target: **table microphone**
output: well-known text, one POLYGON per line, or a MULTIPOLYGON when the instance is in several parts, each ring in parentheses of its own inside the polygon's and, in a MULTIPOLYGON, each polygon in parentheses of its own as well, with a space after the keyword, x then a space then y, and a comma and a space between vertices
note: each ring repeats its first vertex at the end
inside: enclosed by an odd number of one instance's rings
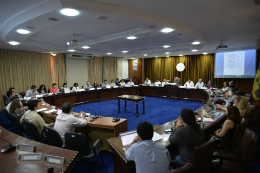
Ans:
POLYGON ((94 111, 95 115, 94 114, 93 119, 95 119, 99 118, 99 115, 96 115, 96 113, 94 109, 87 109, 90 110, 94 111))
MULTIPOLYGON (((2 140, 10 144, 8 145, 1 150, 1 152, 2 154, 13 150, 16 149, 16 145, 12 144, 8 141, 0 138, 0 140, 2 140)), ((1 130, 0 132, 1 134, 1 130)))
POLYGON ((115 116, 112 120, 112 122, 116 122, 120 120, 121 119, 116 117, 118 116, 115 116))

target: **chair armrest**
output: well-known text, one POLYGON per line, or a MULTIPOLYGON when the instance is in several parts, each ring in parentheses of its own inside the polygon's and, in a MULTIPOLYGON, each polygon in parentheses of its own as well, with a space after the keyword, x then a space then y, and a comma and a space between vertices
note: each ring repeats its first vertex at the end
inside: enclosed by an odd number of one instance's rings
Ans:
POLYGON ((216 152, 214 152, 213 155, 216 159, 217 158, 224 160, 222 159, 229 160, 239 162, 243 162, 247 160, 244 158, 235 158, 222 155, 216 152))
POLYGON ((215 137, 216 142, 219 141, 223 142, 230 145, 236 146, 240 146, 241 145, 231 141, 229 141, 225 139, 215 135, 211 135, 209 136, 215 137))
POLYGON ((103 146, 103 143, 101 139, 100 139, 96 140, 96 141, 93 146, 93 151, 96 157, 97 155, 96 150, 95 149, 98 143, 100 143, 101 147, 102 150, 103 146))
POLYGON ((170 165, 173 165, 173 167, 177 166, 180 167, 185 166, 183 164, 179 163, 174 160, 171 160, 170 165))

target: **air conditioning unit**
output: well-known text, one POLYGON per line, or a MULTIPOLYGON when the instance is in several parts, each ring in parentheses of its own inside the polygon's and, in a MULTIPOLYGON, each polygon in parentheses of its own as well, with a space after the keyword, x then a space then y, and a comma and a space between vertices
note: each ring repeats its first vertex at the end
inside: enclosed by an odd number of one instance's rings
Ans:
POLYGON ((93 57, 93 55, 92 54, 88 54, 74 53, 68 53, 70 54, 66 54, 66 58, 75 59, 92 59, 93 57))

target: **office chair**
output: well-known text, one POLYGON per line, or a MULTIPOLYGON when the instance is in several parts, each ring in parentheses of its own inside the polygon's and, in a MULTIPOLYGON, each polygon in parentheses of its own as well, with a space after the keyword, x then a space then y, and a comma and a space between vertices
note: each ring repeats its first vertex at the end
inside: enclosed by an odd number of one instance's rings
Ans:
POLYGON ((33 139, 33 140, 37 141, 42 142, 45 140, 42 136, 40 133, 39 135, 39 133, 35 126, 27 120, 24 120, 25 125, 27 128, 30 134, 33 139))
POLYGON ((13 122, 13 121, 7 109, 5 108, 3 108, 4 112, 5 112, 5 116, 11 121, 9 122, 13 122))
POLYGON ((20 120, 16 115, 12 114, 10 115, 17 129, 19 134, 23 134, 25 138, 26 137, 27 137, 25 133, 29 132, 25 129, 25 128, 20 122, 20 120))
POLYGON ((54 129, 49 127, 44 126, 43 132, 44 130, 45 134, 45 135, 48 141, 48 144, 53 146, 60 147, 60 149, 63 145, 63 142, 61 137, 58 132, 54 129))

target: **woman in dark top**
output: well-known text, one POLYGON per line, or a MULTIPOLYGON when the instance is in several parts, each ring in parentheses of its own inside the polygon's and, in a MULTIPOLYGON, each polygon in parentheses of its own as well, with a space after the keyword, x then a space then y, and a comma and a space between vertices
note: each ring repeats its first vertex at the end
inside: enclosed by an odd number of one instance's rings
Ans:
POLYGON ((236 106, 228 106, 227 109, 227 118, 224 123, 221 129, 218 130, 214 132, 215 135, 220 137, 224 137, 228 139, 233 139, 234 134, 236 127, 236 125, 241 123, 241 118, 239 110, 236 106))
POLYGON ((100 86, 98 85, 97 81, 94 81, 93 87, 95 87, 95 88, 100 86))
POLYGON ((217 88, 217 87, 212 80, 209 80, 208 84, 206 86, 208 89, 213 88, 217 88))
POLYGON ((181 114, 177 121, 174 129, 172 132, 170 138, 169 136, 169 141, 171 145, 175 145, 179 146, 179 156, 177 156, 174 160, 180 163, 185 165, 188 162, 193 162, 194 150, 195 146, 199 146, 205 143, 205 139, 203 130, 200 128, 199 124, 196 123, 196 118, 194 112, 189 108, 183 108, 181 112, 181 114))
POLYGON ((45 85, 42 84, 37 91, 38 91, 39 94, 46 94, 47 93, 45 85))

